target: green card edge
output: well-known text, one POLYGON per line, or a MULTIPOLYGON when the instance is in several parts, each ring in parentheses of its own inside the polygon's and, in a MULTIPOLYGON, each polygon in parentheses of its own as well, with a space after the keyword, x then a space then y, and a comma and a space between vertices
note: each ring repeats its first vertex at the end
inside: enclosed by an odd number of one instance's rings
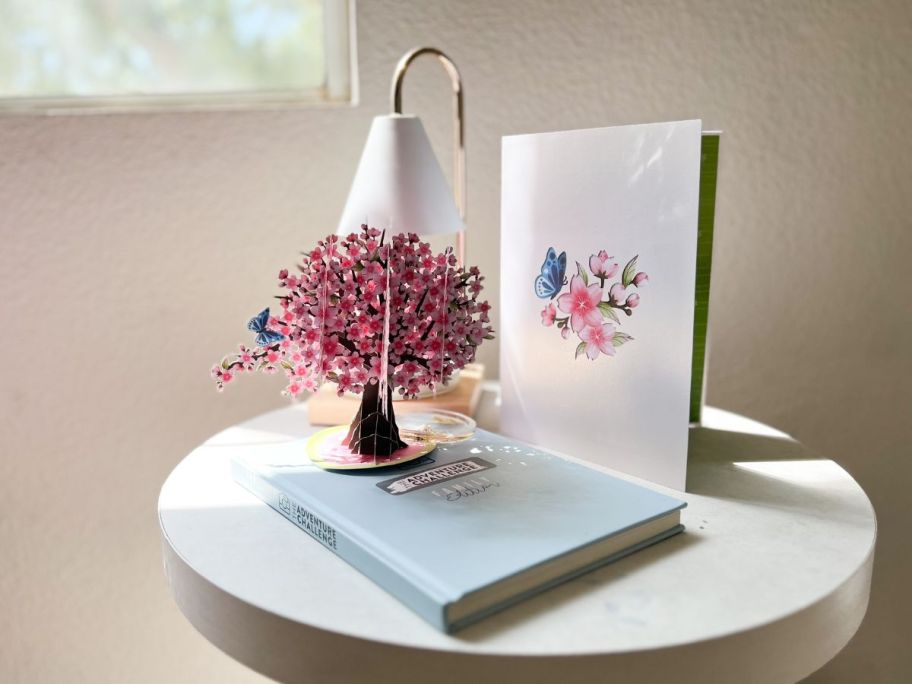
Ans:
POLYGON ((702 137, 698 211, 698 229, 695 292, 693 345, 689 419, 691 423, 699 423, 701 418, 705 385, 706 351, 713 241, 720 133, 704 133, 702 137))

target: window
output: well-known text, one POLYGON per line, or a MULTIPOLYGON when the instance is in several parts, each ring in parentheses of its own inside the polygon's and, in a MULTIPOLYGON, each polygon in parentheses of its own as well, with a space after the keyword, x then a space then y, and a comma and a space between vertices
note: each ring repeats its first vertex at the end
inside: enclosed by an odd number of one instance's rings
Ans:
POLYGON ((348 103, 354 101, 353 0, 61 0, 49 3, 32 0, 3 0, 0 4, 0 110, 9 111, 143 109, 285 103, 348 103))

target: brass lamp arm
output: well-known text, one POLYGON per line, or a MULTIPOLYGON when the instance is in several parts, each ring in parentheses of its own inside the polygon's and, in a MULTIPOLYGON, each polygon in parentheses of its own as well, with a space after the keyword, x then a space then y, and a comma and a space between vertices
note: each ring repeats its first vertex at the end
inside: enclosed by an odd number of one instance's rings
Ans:
MULTIPOLYGON (((426 54, 435 56, 449 75, 453 92, 454 158, 453 184, 456 204, 460 217, 464 224, 466 217, 466 175, 464 113, 464 95, 460 74, 454 62, 443 52, 433 47, 420 47, 409 51, 399 60, 393 76, 390 93, 391 109, 394 114, 402 114, 402 87, 405 74, 412 62, 419 57, 426 54)), ((456 246, 457 258, 460 265, 464 265, 465 247, 465 230, 458 232, 456 246)))

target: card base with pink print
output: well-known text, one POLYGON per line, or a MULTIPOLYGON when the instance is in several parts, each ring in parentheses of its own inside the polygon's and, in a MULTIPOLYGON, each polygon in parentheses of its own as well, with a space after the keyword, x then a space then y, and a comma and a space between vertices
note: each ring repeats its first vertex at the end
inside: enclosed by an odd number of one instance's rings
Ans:
POLYGON ((504 137, 502 153, 501 378, 503 393, 501 432, 682 491, 685 487, 694 317, 694 299, 701 150, 701 121, 695 120, 504 137))
POLYGON ((391 454, 379 456, 354 452, 350 449, 345 439, 350 426, 342 425, 325 429, 311 436, 306 442, 306 452, 311 463, 326 470, 358 470, 380 468, 407 463, 433 452, 436 447, 436 442, 429 440, 407 439, 403 440, 406 445, 391 454))

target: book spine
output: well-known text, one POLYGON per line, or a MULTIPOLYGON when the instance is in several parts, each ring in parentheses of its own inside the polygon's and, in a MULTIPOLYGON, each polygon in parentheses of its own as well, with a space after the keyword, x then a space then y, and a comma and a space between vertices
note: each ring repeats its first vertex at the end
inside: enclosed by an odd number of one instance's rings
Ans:
POLYGON ((281 490, 267 477, 251 470, 236 462, 232 462, 232 473, 235 480, 289 521, 325 547, 333 552, 440 630, 447 631, 446 616, 446 604, 423 589, 406 576, 382 560, 346 532, 328 516, 322 515, 287 492, 281 490))
POLYGON ((525 592, 517 594, 499 603, 490 606, 450 625, 450 631, 456 631, 529 598, 606 565, 610 564, 636 552, 682 532, 685 528, 681 523, 656 535, 589 564, 575 569, 525 592))

